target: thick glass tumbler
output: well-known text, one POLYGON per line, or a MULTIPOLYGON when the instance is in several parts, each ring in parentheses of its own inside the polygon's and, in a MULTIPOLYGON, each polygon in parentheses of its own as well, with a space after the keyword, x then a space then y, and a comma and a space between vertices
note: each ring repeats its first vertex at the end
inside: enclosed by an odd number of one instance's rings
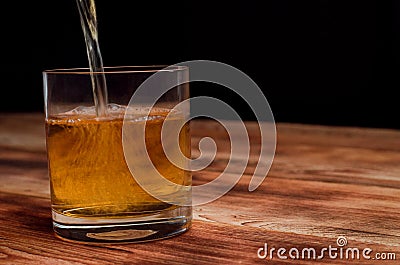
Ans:
MULTIPOLYGON (((191 174, 187 169, 178 166, 169 160, 163 149, 169 147, 168 153, 179 153, 190 158, 190 133, 188 124, 182 125, 189 115, 189 110, 172 112, 174 106, 189 98, 189 83, 180 81, 188 80, 188 69, 184 67, 174 67, 166 69, 157 66, 141 67, 106 67, 104 73, 92 73, 87 69, 64 69, 43 71, 46 120, 46 138, 51 194, 53 225, 55 233, 62 238, 88 242, 138 242, 159 239, 179 234, 189 229, 193 212, 190 204, 174 203, 175 198, 185 198, 186 203, 191 200, 191 174), (172 190, 167 187, 160 187, 165 199, 161 200, 153 196, 139 185, 127 164, 124 149, 130 148, 123 144, 123 137, 131 137, 127 142, 135 144, 135 133, 123 136, 123 126, 128 126, 130 132, 137 132, 136 128, 145 128, 145 144, 148 157, 159 173, 170 182, 178 184, 172 190), (154 74, 166 71, 157 82, 180 82, 160 97, 154 105, 148 102, 146 95, 136 100, 134 106, 129 105, 131 97, 144 81, 154 74), (96 103, 96 95, 92 90, 96 75, 102 75, 106 79, 108 97, 104 95, 106 110, 101 116, 98 108, 100 103, 96 103), (161 130, 167 117, 171 125, 181 126, 178 131, 178 145, 162 144, 161 130)), ((151 183, 153 177, 149 172, 148 176, 140 176, 151 183)), ((129 157, 138 162, 138 168, 143 157, 129 157)), ((154 92, 148 91, 149 95, 154 92)))

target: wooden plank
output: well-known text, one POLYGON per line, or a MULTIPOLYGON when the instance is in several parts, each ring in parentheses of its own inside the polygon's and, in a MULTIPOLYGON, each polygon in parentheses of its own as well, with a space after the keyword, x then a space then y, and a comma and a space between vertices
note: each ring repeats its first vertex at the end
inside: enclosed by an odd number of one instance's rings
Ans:
MULTIPOLYGON (((116 244, 88 245, 73 243, 55 238, 52 232, 49 203, 47 199, 3 193, 0 196, 1 207, 0 224, 8 229, 1 229, 0 260, 7 264, 130 264, 234 264, 253 264, 261 261, 257 255, 258 249, 263 247, 265 242, 272 247, 296 248, 302 250, 305 246, 318 250, 329 245, 337 246, 335 239, 287 232, 280 232, 272 230, 258 229, 253 226, 241 226, 235 225, 229 226, 223 223, 214 222, 195 221, 190 231, 182 235, 165 240, 136 244, 116 244)), ((349 239, 349 244, 360 249, 368 247, 381 252, 394 251, 383 244, 369 243, 349 239)), ((275 254, 272 259, 275 264, 307 264, 307 260, 279 260, 275 254)), ((312 261, 316 264, 347 264, 346 260, 324 258, 321 262, 312 261)), ((358 260, 363 263, 368 261, 358 260)), ((400 254, 397 249, 396 254, 400 254)))
MULTIPOLYGON (((388 252, 396 254, 397 261, 386 260, 383 264, 397 264, 400 257, 400 145, 400 130, 371 129, 285 124, 278 124, 278 142, 276 154, 270 173, 261 186, 254 192, 248 192, 248 184, 257 161, 259 137, 256 124, 246 123, 251 139, 251 152, 249 164, 239 183, 226 195, 211 203, 194 208, 194 223, 190 231, 180 236, 164 240, 138 244, 100 245, 86 245, 68 242, 56 238, 52 231, 46 158, 44 140, 43 116, 39 114, 0 115, 0 264, 145 264, 249 264, 273 262, 275 264, 347 264, 349 260, 325 257, 321 260, 280 259, 275 255, 272 260, 262 260, 257 257, 257 250, 267 243, 269 247, 299 248, 314 248, 318 250, 329 245, 336 246, 336 239, 340 236, 345 236, 349 247, 362 249, 368 247, 377 252, 388 252)), ((205 183, 217 177, 225 166, 231 153, 224 130, 214 122, 195 121, 191 123, 194 153, 202 136, 212 136, 219 147, 216 159, 206 170, 194 173, 194 184, 205 183)), ((372 260, 359 259, 353 262, 364 264, 375 264, 372 260)))

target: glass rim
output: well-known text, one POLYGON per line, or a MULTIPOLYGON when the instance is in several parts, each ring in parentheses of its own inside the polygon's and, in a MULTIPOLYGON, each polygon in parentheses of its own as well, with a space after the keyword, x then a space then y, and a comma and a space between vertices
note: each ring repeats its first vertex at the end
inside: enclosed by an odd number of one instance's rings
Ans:
POLYGON ((168 72, 183 71, 188 69, 188 66, 164 65, 137 65, 139 66, 131 65, 126 66, 109 66, 103 67, 104 71, 97 71, 91 72, 89 67, 79 68, 62 68, 43 70, 42 73, 45 74, 85 74, 83 75, 90 74, 110 74, 133 73, 149 73, 164 72, 168 72))

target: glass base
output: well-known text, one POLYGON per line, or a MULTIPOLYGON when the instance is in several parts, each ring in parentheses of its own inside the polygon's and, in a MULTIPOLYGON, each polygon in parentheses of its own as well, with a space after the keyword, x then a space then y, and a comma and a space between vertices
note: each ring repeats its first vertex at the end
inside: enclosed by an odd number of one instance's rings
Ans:
POLYGON ((192 216, 191 213, 191 207, 178 207, 180 208, 165 212, 138 217, 110 219, 92 218, 78 218, 65 216, 53 211, 53 228, 57 236, 69 240, 90 243, 119 243, 142 242, 162 239, 174 236, 182 233, 190 229, 192 216), (180 216, 175 214, 180 212, 180 216))

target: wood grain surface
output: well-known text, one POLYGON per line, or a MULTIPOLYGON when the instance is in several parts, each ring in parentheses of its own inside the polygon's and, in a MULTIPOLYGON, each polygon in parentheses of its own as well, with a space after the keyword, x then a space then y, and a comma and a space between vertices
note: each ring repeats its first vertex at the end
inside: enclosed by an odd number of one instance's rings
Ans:
MULTIPOLYGON (((350 264, 400 264, 400 131, 392 130, 285 124, 277 124, 277 150, 271 170, 261 186, 254 192, 248 192, 248 184, 256 163, 259 150, 259 135, 256 123, 248 122, 247 126, 251 141, 251 156, 245 173, 238 184, 227 194, 214 202, 194 208, 194 221, 191 229, 180 236, 148 243, 88 245, 65 241, 55 237, 52 231, 47 164, 45 146, 43 114, 0 114, 0 264, 350 264), (307 248, 315 248, 318 254, 324 248, 337 247, 337 237, 345 237, 348 243, 341 249, 356 248, 360 250, 360 259, 332 258, 326 252, 322 259, 301 259, 301 251, 307 248), (275 247, 272 258, 259 259, 257 253, 266 243, 269 250, 275 247), (293 248, 300 250, 300 257, 293 259, 287 253, 293 248), (276 251, 285 247, 287 259, 279 258, 276 251), (370 259, 363 258, 361 251, 367 248, 371 248, 370 259), (387 260, 376 260, 386 255, 387 260)), ((223 128, 214 122, 194 121, 191 125, 194 155, 198 154, 197 144, 204 135, 214 138, 218 147, 218 153, 214 162, 204 170, 193 174, 195 185, 211 181, 223 170, 230 152, 227 136, 223 128)))

